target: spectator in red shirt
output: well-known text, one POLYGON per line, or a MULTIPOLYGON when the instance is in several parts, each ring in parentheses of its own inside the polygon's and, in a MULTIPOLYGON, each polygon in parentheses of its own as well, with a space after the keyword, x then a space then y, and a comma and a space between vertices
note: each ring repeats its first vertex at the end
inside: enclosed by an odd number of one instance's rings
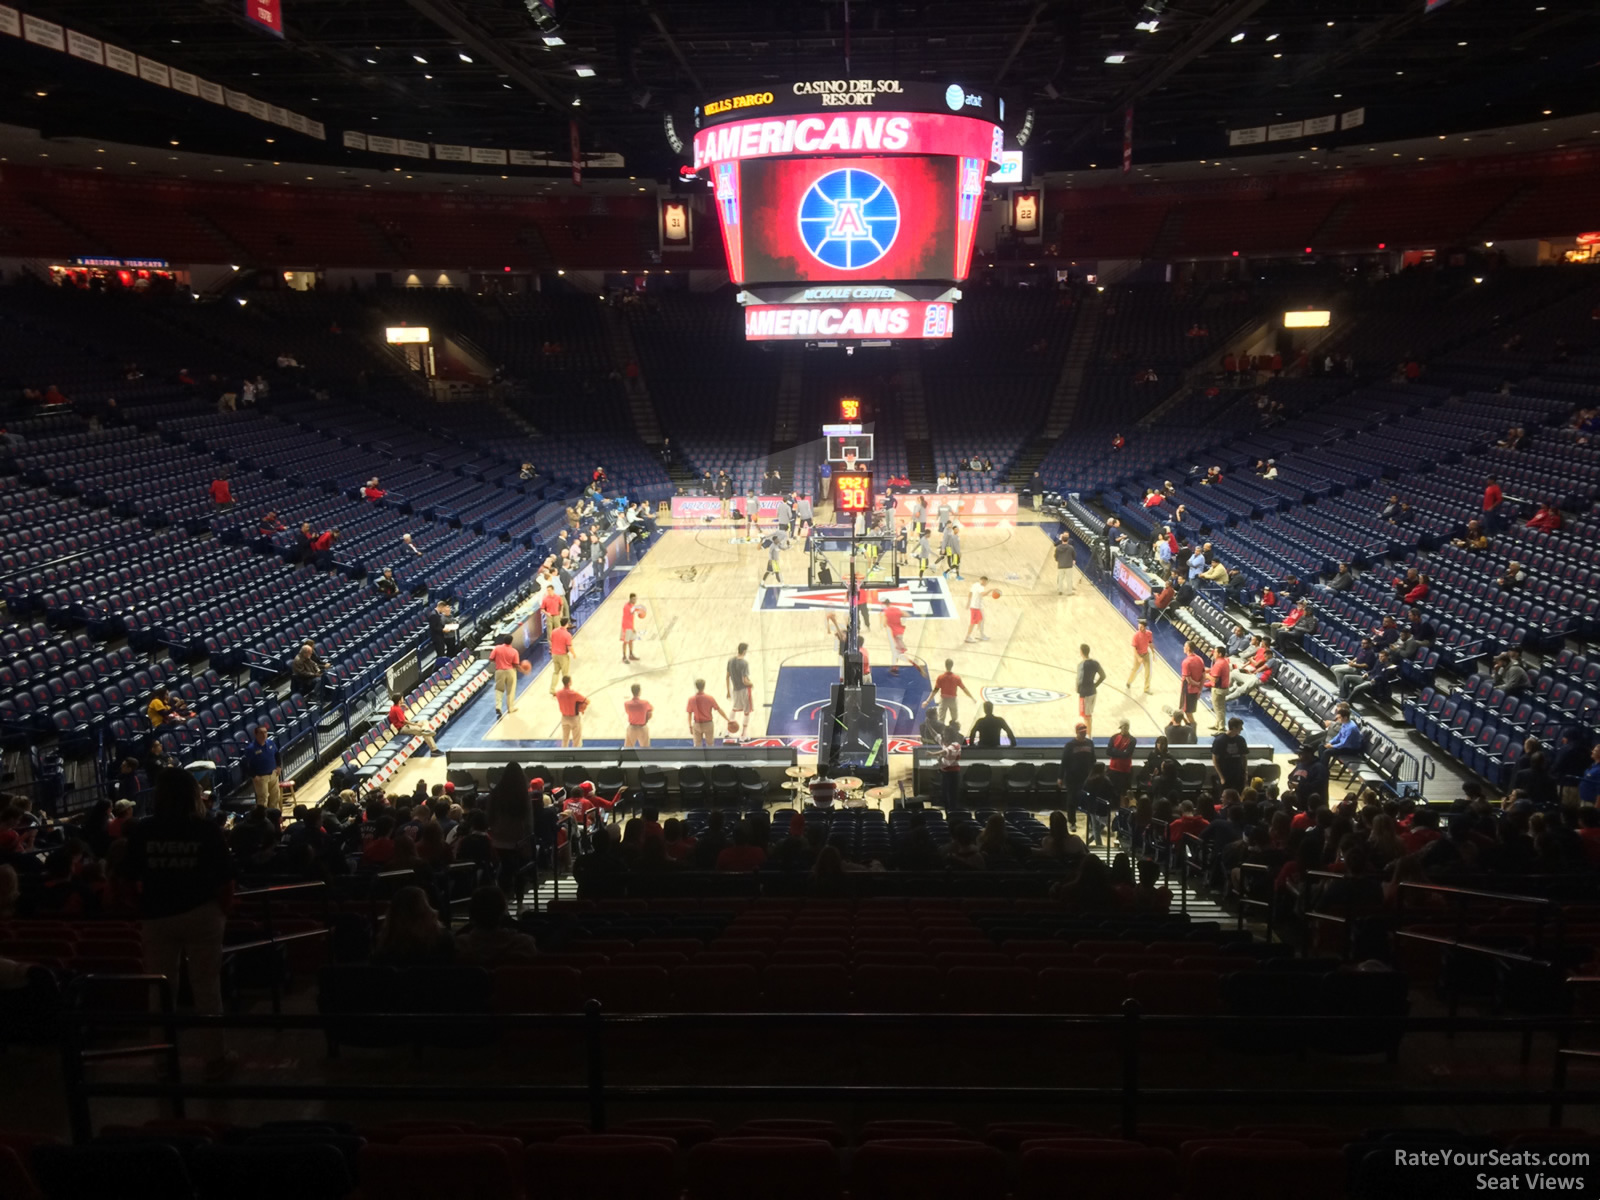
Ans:
POLYGON ((1495 476, 1487 476, 1482 501, 1483 524, 1488 531, 1497 531, 1500 527, 1500 515, 1499 510, 1503 502, 1503 493, 1495 476))
POLYGON ((379 480, 376 476, 367 481, 361 490, 362 498, 368 501, 376 501, 386 495, 386 491, 379 486, 379 480))
POLYGON ((388 712, 388 722, 395 731, 404 735, 417 737, 423 740, 431 756, 444 753, 437 747, 431 728, 425 724, 409 721, 402 698, 397 695, 391 698, 392 702, 388 712))
POLYGON ((756 844, 753 830, 748 822, 741 822, 734 830, 733 843, 718 854, 715 865, 715 870, 731 872, 755 872, 765 861, 767 856, 764 848, 756 844))
POLYGON ((1198 837, 1210 823, 1206 819, 1197 815, 1192 800, 1183 800, 1179 807, 1179 816, 1170 822, 1168 828, 1169 842, 1179 843, 1185 835, 1192 834, 1198 837))
POLYGON ((1426 575, 1419 574, 1412 587, 1403 594, 1402 599, 1408 604, 1415 604, 1427 598, 1431 590, 1426 575))
POLYGON ((228 506, 234 503, 229 480, 224 476, 217 476, 209 486, 209 491, 214 503, 219 506, 228 506))
POLYGON ((1129 733, 1130 723, 1126 718, 1118 721, 1118 732, 1109 739, 1107 745, 1107 774, 1119 800, 1130 791, 1132 782, 1133 758, 1136 747, 1136 739, 1129 733))
POLYGON ((318 553, 324 553, 330 551, 341 535, 337 530, 325 530, 312 540, 311 546, 312 550, 318 553))
POLYGON ((1536 512, 1526 523, 1528 528, 1548 532, 1557 532, 1563 527, 1563 518, 1554 501, 1546 501, 1541 504, 1536 512))
POLYGON ((63 405, 69 403, 68 398, 61 392, 56 384, 51 383, 45 393, 43 399, 44 405, 63 405))

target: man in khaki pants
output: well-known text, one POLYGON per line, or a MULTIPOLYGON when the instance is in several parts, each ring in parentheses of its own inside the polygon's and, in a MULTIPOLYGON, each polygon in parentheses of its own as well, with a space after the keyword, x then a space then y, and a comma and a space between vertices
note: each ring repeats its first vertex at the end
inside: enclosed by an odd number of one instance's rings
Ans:
POLYGON ((245 771, 251 779, 257 804, 276 810, 282 810, 281 769, 278 760, 278 750, 270 738, 265 722, 255 725, 252 743, 243 758, 245 771))
POLYGON ((513 711, 516 697, 518 669, 521 663, 520 653, 511 643, 510 635, 504 635, 502 640, 490 651, 489 658, 494 668, 495 709, 498 716, 501 712, 503 700, 504 712, 507 716, 513 711))
POLYGON ((713 697, 705 692, 706 681, 698 678, 695 682, 695 692, 689 699, 686 707, 694 747, 708 747, 714 744, 715 738, 712 717, 713 712, 721 714, 727 720, 727 714, 713 697))
POLYGON ((562 686, 555 694, 561 714, 561 746, 578 748, 582 747, 582 715, 588 704, 588 699, 572 688, 570 676, 562 676, 562 686))
POLYGON ((653 706, 647 701, 641 698, 641 685, 636 683, 631 686, 631 698, 623 702, 627 720, 627 725, 623 744, 623 748, 650 748, 650 735, 648 723, 653 714, 653 706))
POLYGON ((560 617, 558 626, 550 632, 549 642, 552 659, 551 666, 551 694, 557 693, 556 681, 562 679, 569 674, 571 663, 576 657, 573 647, 573 634, 570 628, 570 617, 560 617))

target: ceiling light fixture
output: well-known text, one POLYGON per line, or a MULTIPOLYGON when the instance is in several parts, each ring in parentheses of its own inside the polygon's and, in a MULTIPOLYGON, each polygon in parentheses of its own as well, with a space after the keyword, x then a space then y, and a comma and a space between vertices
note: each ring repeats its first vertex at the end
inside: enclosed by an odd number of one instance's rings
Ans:
POLYGON ((458 57, 461 62, 470 64, 474 62, 473 58, 464 52, 458 52, 458 57))
POLYGON ((596 73, 593 67, 588 65, 578 65, 574 67, 576 75, 581 78, 590 78, 594 77, 596 73))
POLYGON ((1117 65, 1125 62, 1126 55, 1121 53, 1113 53, 1105 56, 1104 61, 1107 64, 1117 65))
POLYGON ((413 54, 414 61, 420 64, 427 65, 428 61, 427 59, 419 54, 413 54))
POLYGON ((1159 27, 1159 22, 1155 20, 1146 20, 1136 23, 1135 30, 1151 33, 1157 32, 1159 27))
POLYGON ((1246 35, 1245 32, 1241 31, 1230 37, 1230 42, 1235 44, 1243 41, 1246 35))
POLYGON ((1275 32, 1266 36, 1265 41, 1270 42, 1277 40, 1282 34, 1275 32))
POLYGON ((546 47, 558 47, 566 44, 564 38, 556 35, 545 35, 542 40, 546 47))

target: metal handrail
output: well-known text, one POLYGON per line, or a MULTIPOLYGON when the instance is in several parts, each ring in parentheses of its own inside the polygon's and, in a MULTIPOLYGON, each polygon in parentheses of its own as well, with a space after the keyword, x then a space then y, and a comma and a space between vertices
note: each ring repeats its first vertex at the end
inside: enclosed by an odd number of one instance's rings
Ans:
POLYGON ((1340 1015, 1147 1015, 1130 999, 1117 1014, 1092 1015, 932 1013, 607 1013, 592 999, 581 1013, 366 1013, 204 1016, 196 1014, 67 1011, 61 1023, 63 1060, 74 1139, 82 1142, 92 1136, 91 1099, 170 1099, 179 1115, 186 1099, 450 1101, 589 1101, 591 1128, 605 1129, 608 1105, 615 1102, 744 1101, 870 1102, 898 1100, 1025 1104, 1118 1103, 1124 1137, 1136 1137, 1142 1107, 1179 1104, 1472 1105, 1549 1104, 1552 1125, 1558 1125, 1566 1103, 1600 1104, 1600 1088, 1570 1089, 1565 1081, 1570 1054, 1557 1053, 1550 1087, 1508 1092, 1500 1086, 1449 1089, 1373 1087, 1360 1088, 1142 1087, 1139 1082, 1144 1028, 1273 1031, 1343 1028, 1405 1032, 1554 1032, 1565 1044, 1575 1030, 1600 1029, 1600 1017, 1482 1018, 1340 1015), (606 1080, 605 1036, 613 1028, 670 1031, 691 1029, 792 1030, 798 1028, 903 1029, 914 1028, 1041 1032, 1051 1029, 1116 1031, 1121 1077, 1110 1085, 1078 1087, 992 1086, 617 1084, 606 1080), (192 1028, 274 1028, 326 1030, 330 1021, 415 1028, 448 1021, 453 1028, 538 1029, 581 1034, 586 1049, 585 1082, 569 1084, 185 1084, 178 1073, 177 1030, 192 1028), (85 1077, 80 1035, 88 1027, 143 1027, 159 1023, 171 1031, 172 1044, 157 1047, 170 1062, 166 1081, 95 1083, 85 1077))

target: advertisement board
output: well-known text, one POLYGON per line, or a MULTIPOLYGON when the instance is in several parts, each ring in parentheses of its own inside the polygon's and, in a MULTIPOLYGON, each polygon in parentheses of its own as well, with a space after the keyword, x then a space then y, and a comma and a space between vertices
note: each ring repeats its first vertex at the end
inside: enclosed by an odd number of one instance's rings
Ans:
MULTIPOLYGON (((736 282, 848 282, 858 280, 941 280, 962 278, 965 265, 957 262, 958 162, 952 158, 864 158, 762 160, 738 164, 737 200, 743 237, 736 282)), ((721 178, 727 164, 718 168, 718 200, 722 202, 721 178)), ((730 271, 736 262, 730 247, 730 271)))
POLYGON ((982 158, 985 163, 999 163, 1003 147, 1002 129, 990 121, 968 116, 904 112, 877 112, 829 116, 816 115, 778 119, 749 118, 703 129, 693 139, 693 168, 697 172, 719 163, 763 158, 850 154, 892 154, 982 158))
POLYGON ((1126 559, 1119 555, 1113 565, 1113 578, 1126 594, 1137 602, 1143 603, 1151 598, 1152 590, 1150 583, 1126 559))
MULTIPOLYGON (((670 504, 671 515, 675 521, 700 521, 710 518, 722 518, 722 502, 714 496, 678 496, 672 497, 670 504)), ((776 518, 779 496, 759 496, 757 500, 757 521, 772 521, 776 518)), ((745 514, 748 499, 743 496, 734 496, 731 503, 732 512, 741 517, 745 514)))
POLYGON ((924 505, 929 523, 935 523, 940 508, 948 505, 963 527, 1002 527, 1014 524, 1018 509, 1018 496, 1014 493, 935 493, 914 495, 895 494, 895 518, 900 521, 908 520, 912 516, 914 503, 924 505))
POLYGON ((981 117, 997 122, 1003 117, 1003 107, 996 96, 963 82, 866 78, 823 78, 771 84, 716 96, 695 111, 696 129, 754 117, 769 117, 808 113, 896 111, 981 117))
POLYGON ((245 0, 245 11, 247 19, 254 25, 278 37, 284 37, 282 0, 245 0))
POLYGON ((909 302, 830 305, 755 305, 744 308, 747 341, 858 338, 877 340, 950 338, 953 332, 953 304, 945 302, 909 302))

